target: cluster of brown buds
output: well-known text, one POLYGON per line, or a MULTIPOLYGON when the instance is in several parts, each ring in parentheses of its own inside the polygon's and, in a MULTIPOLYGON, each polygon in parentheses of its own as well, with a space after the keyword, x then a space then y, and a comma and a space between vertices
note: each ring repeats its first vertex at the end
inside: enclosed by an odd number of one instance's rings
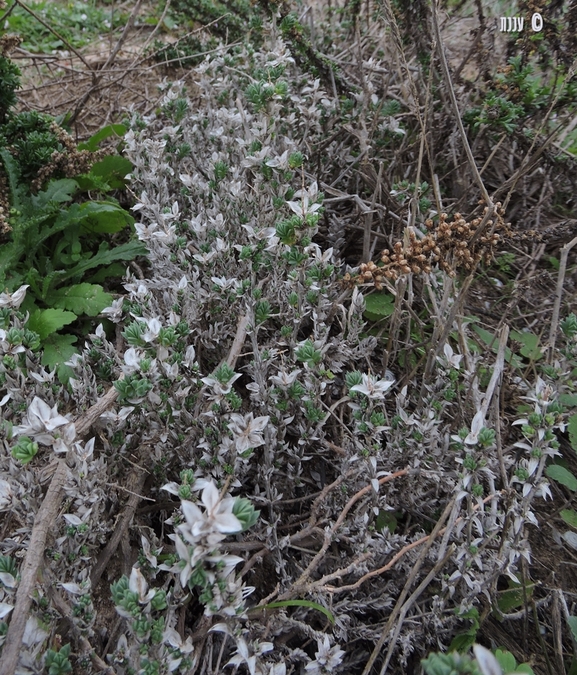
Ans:
POLYGON ((12 229, 8 222, 8 218, 10 207, 8 195, 8 191, 6 177, 0 172, 0 241, 2 241, 5 235, 7 235, 12 229))
POLYGON ((52 154, 50 161, 38 171, 37 176, 32 183, 31 187, 34 192, 39 191, 47 179, 56 175, 62 175, 69 178, 89 171, 93 164, 107 154, 108 150, 100 150, 93 152, 86 150, 77 150, 75 140, 63 129, 56 123, 50 124, 50 130, 57 138, 63 147, 61 151, 55 150, 52 154))
POLYGON ((495 79, 495 88, 501 92, 513 102, 517 103, 522 101, 524 95, 518 85, 510 81, 509 82, 505 79, 513 72, 513 66, 509 64, 509 65, 500 66, 497 68, 497 72, 501 77, 501 79, 495 79))
MULTIPOLYGON (((19 35, 6 33, 0 37, 0 55, 4 57, 8 57, 12 52, 22 42, 22 38, 19 35)), ((3 7, 0 3, 0 9, 3 7)))
POLYGON ((501 204, 496 205, 495 215, 486 222, 483 234, 473 239, 487 211, 483 215, 469 222, 458 213, 451 218, 445 213, 440 215, 438 224, 429 219, 425 222, 428 232, 419 238, 413 229, 407 229, 403 242, 397 241, 391 250, 385 249, 381 254, 379 263, 371 262, 361 264, 359 273, 353 277, 349 273, 343 278, 344 285, 373 284, 379 291, 386 280, 394 281, 403 275, 424 273, 429 274, 435 265, 451 276, 455 276, 458 270, 472 271, 479 262, 490 263, 501 237, 497 230, 508 232, 508 228, 503 219, 501 204))

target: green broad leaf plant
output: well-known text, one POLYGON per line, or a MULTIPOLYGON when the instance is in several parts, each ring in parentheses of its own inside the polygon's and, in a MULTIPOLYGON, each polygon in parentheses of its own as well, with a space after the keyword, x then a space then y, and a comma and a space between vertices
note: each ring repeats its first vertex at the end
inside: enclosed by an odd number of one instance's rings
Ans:
MULTIPOLYGON (((4 185, 3 220, 0 224, 0 292, 12 292, 26 285, 26 296, 20 308, 23 316, 28 315, 26 327, 38 335, 42 365, 57 370, 60 382, 66 382, 70 373, 64 365, 77 351, 75 345, 79 336, 89 331, 91 318, 98 316, 115 298, 102 284, 109 284, 123 275, 127 262, 147 253, 146 247, 132 237, 134 220, 111 193, 124 187, 124 178, 131 170, 132 164, 119 154, 105 155, 97 147, 104 139, 122 136, 126 129, 120 124, 108 125, 76 149, 51 117, 32 113, 16 113, 8 106, 0 123, 0 180, 4 185), (66 163, 58 164, 58 158, 69 156, 77 171, 66 169, 66 163)), ((0 74, 10 71, 11 78, 5 78, 4 86, 14 91, 18 88, 18 73, 15 67, 8 69, 9 57, 0 55, 0 74)), ((17 99, 14 95, 11 100, 12 107, 17 99)))

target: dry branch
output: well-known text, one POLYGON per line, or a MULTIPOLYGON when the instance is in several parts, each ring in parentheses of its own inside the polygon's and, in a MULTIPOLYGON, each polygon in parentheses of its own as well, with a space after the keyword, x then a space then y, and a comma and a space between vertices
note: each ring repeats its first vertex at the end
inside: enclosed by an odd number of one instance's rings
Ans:
POLYGON ((557 333, 559 321, 561 300, 562 299, 568 256, 570 251, 577 243, 577 237, 562 247, 561 252, 554 308, 550 328, 549 343, 548 360, 550 364, 554 356, 557 333))
MULTIPOLYGON (((26 624, 32 601, 32 596, 44 554, 49 530, 53 528, 57 517, 67 476, 66 460, 62 459, 57 462, 56 469, 45 497, 36 515, 25 559, 22 567, 21 578, 16 595, 15 606, 9 626, 0 664, 0 674, 5 675, 14 675, 17 666, 26 624)), ((77 437, 84 435, 105 410, 114 402, 118 395, 117 390, 113 387, 75 423, 77 437)))
POLYGON ((0 674, 5 675, 14 675, 21 650, 25 628, 32 602, 32 596, 37 580, 38 573, 45 551, 48 532, 53 528, 61 502, 63 489, 67 476, 67 468, 66 463, 63 459, 58 461, 57 467, 44 500, 35 518, 25 560, 22 567, 21 578, 16 595, 15 607, 8 629, 0 663, 0 674))
MULTIPOLYGON (((380 639, 375 646, 373 651, 363 671, 363 675, 368 675, 382 647, 387 639, 396 619, 405 605, 405 600, 413 583, 417 576, 434 541, 444 530, 440 529, 449 516, 454 504, 454 499, 448 503, 430 535, 426 539, 425 545, 408 577, 404 587, 390 616, 380 639)), ((443 564, 448 560, 448 556, 444 556, 442 560, 443 564)), ((383 671, 385 671, 388 663, 388 658, 383 671)), ((427 582, 428 576, 425 579, 427 582)))
POLYGON ((100 554, 96 563, 92 569, 90 578, 93 589, 97 585, 112 556, 115 552, 122 539, 126 534, 131 521, 141 500, 140 493, 144 485, 146 477, 146 471, 141 467, 135 467, 132 472, 129 481, 131 492, 121 517, 109 542, 100 554))
MULTIPOLYGON (((357 492, 347 503, 337 519, 329 531, 325 532, 324 541, 321 548, 289 591, 280 596, 280 601, 294 597, 308 588, 308 581, 313 573, 318 567, 327 551, 332 541, 334 536, 344 521, 348 513, 355 504, 365 495, 374 489, 372 483, 357 492)), ((402 469, 378 480, 379 486, 399 477, 410 474, 410 469, 402 469)), ((328 487, 332 489, 338 483, 338 479, 328 487)), ((320 582, 314 582, 311 586, 317 586, 320 582)))

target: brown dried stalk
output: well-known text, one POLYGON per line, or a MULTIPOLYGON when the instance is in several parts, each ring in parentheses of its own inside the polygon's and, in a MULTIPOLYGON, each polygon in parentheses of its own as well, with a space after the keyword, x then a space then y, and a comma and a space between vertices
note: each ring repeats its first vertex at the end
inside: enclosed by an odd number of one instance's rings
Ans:
MULTIPOLYGON (((289 591, 280 596, 280 600, 288 599, 299 593, 308 587, 308 582, 312 574, 317 568, 321 562, 333 539, 333 537, 344 521, 348 513, 355 504, 365 495, 374 489, 371 483, 357 492, 348 502, 332 527, 325 535, 323 544, 318 552, 302 574, 289 591)), ((378 480, 380 486, 396 478, 410 474, 410 469, 403 469, 378 480)))
POLYGON ((130 523, 141 500, 141 495, 139 494, 143 489, 147 473, 144 468, 137 466, 133 470, 130 476, 129 481, 131 492, 121 517, 110 540, 100 554, 96 563, 92 569, 90 577, 92 587, 95 588, 115 551, 128 530, 130 523))
MULTIPOLYGON (((393 568, 402 557, 411 550, 425 544, 429 545, 436 536, 443 536, 448 529, 445 527, 407 545, 398 551, 388 563, 380 568, 367 573, 354 583, 346 586, 337 587, 331 586, 320 586, 322 579, 315 583, 315 588, 333 593, 338 593, 355 590, 372 577, 379 576, 393 568)), ((499 492, 490 495, 483 499, 482 503, 485 504, 503 492, 499 492)), ((452 525, 455 525, 464 519, 459 516, 452 525)), ((476 504, 473 507, 473 511, 478 509, 480 505, 476 504)), ((439 522, 443 523, 443 515, 439 522)), ((451 507, 454 502, 450 502, 451 507)))
POLYGON ((561 252, 559 270, 557 281, 556 296, 550 330, 549 340, 548 363, 551 363, 553 359, 560 314, 560 308, 566 271, 568 256, 570 251, 577 243, 577 237, 562 247, 561 252))
POLYGON ((62 497, 63 489, 67 476, 67 468, 66 463, 63 459, 58 461, 57 467, 44 500, 36 515, 25 560, 21 572, 21 578, 16 595, 15 606, 8 630, 0 663, 0 674, 5 675, 14 675, 21 650, 25 628, 32 602, 32 596, 37 580, 38 572, 45 552, 48 533, 53 526, 57 516, 62 497))

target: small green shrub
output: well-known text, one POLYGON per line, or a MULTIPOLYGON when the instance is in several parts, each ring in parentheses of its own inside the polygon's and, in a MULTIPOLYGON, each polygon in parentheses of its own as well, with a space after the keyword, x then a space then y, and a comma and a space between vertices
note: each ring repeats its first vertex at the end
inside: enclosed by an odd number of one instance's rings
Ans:
POLYGON ((78 317, 94 317, 112 303, 113 296, 104 290, 100 282, 123 275, 124 267, 120 263, 146 253, 146 248, 139 242, 127 240, 112 247, 109 238, 131 228, 135 221, 110 193, 113 189, 124 188, 124 177, 132 168, 131 162, 117 155, 104 156, 97 150, 99 142, 111 135, 125 133, 123 125, 112 125, 100 131, 79 150, 71 137, 49 116, 33 112, 13 112, 19 80, 18 70, 4 55, 0 60, 0 126, 0 211, 0 233, 3 243, 0 253, 0 291, 12 292, 24 286, 28 289, 20 311, 29 313, 27 328, 36 334, 38 341, 34 348, 43 347, 42 365, 59 368, 60 380, 66 380, 70 373, 62 366, 77 350, 72 346, 78 339, 74 334, 62 334, 60 329, 77 321, 78 317), (87 191, 96 197, 86 200, 87 191))

